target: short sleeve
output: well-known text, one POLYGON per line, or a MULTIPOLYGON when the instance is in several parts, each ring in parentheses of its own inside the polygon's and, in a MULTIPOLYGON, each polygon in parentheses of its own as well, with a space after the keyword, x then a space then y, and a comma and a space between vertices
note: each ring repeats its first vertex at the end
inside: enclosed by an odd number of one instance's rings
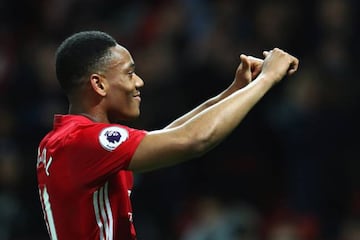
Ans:
POLYGON ((85 181, 89 183, 94 182, 102 182, 116 173, 121 170, 127 170, 132 157, 136 149, 145 135, 147 131, 130 128, 122 125, 112 124, 97 124, 90 126, 86 126, 82 129, 70 139, 71 143, 66 145, 70 146, 69 152, 74 154, 71 166, 71 170, 75 171, 79 177, 78 181, 85 181))

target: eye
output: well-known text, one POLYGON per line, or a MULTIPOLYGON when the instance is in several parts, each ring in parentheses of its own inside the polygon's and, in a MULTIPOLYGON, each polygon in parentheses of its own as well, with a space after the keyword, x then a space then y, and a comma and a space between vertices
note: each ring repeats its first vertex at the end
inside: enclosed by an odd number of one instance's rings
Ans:
POLYGON ((134 74, 136 72, 133 70, 131 71, 130 72, 129 70, 128 75, 130 75, 130 76, 134 74))

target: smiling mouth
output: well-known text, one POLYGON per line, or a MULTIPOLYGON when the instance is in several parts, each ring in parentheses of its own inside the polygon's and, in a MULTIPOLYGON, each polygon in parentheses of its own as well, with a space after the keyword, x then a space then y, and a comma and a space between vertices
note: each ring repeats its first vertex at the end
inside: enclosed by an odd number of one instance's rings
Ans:
POLYGON ((140 93, 138 93, 133 96, 133 97, 139 100, 140 102, 141 100, 140 93))

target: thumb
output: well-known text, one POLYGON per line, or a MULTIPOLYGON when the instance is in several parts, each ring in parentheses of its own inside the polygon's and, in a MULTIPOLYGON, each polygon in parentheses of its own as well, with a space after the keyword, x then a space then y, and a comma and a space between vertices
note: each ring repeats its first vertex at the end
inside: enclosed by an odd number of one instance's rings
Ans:
POLYGON ((245 54, 241 54, 240 57, 240 58, 242 65, 242 71, 250 71, 251 66, 250 62, 248 58, 245 54))
POLYGON ((263 56, 266 58, 270 53, 270 51, 263 51, 263 56))

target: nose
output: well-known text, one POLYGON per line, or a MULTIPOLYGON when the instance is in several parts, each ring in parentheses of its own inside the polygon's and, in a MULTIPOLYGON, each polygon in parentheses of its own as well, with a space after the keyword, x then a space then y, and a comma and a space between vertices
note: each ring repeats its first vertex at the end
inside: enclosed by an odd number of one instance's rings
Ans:
POLYGON ((144 85, 144 81, 136 74, 135 75, 135 79, 136 77, 135 81, 136 87, 142 87, 144 85))

